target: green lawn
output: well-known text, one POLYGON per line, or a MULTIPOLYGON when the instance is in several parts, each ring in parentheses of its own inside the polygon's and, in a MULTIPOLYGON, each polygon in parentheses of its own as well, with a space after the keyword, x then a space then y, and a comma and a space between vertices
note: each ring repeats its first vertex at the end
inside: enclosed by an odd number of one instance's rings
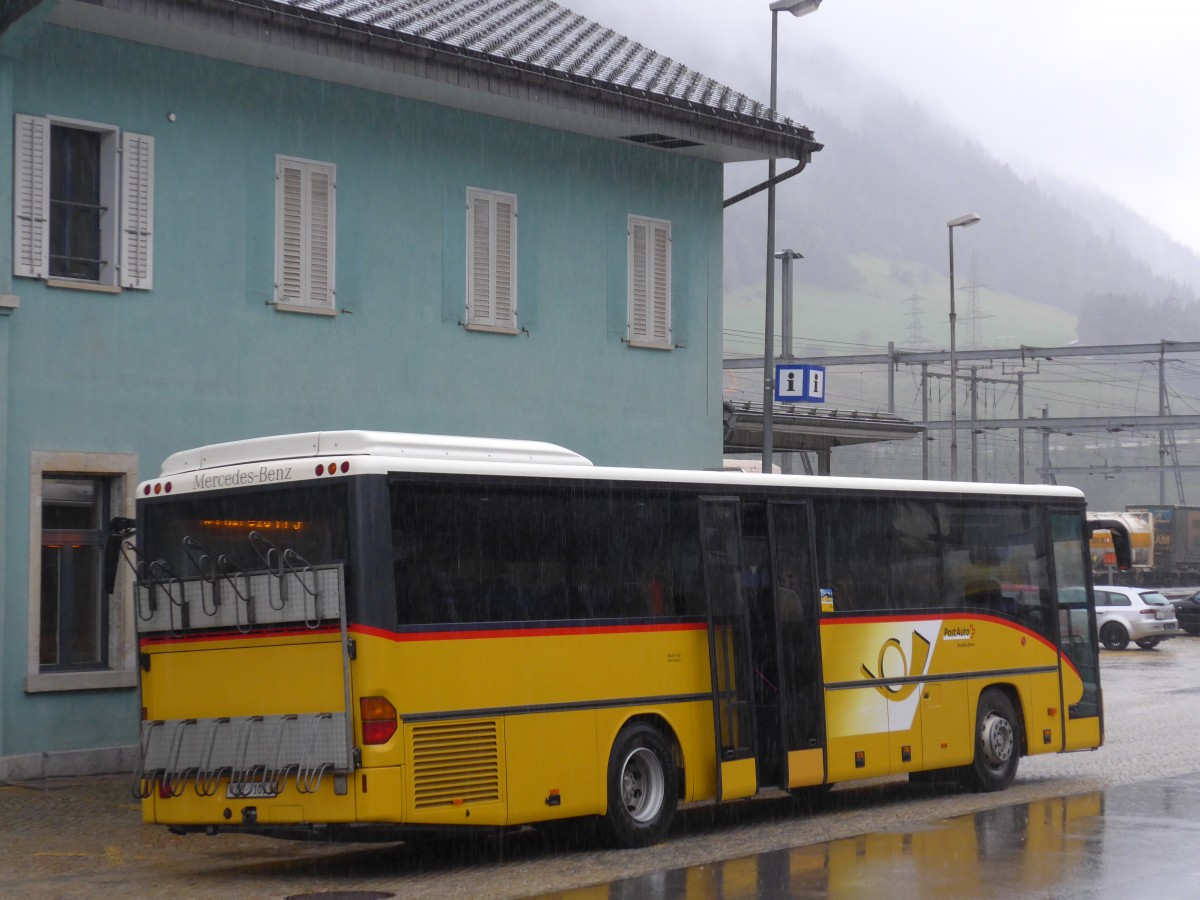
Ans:
MULTIPOLYGON (((882 352, 891 340, 900 348, 913 348, 914 322, 918 322, 922 348, 948 349, 949 286, 947 275, 910 262, 894 262, 860 254, 852 260, 863 284, 855 290, 835 291, 797 281, 794 286, 795 354, 882 352)), ((986 284, 972 288, 969 273, 956 273, 957 338, 960 349, 977 347, 1062 346, 1074 341, 1076 314, 989 289, 986 284), (972 292, 976 297, 977 316, 972 314, 972 292)), ((749 288, 727 295, 724 307, 725 355, 762 355, 763 301, 761 288, 749 288)), ((781 325, 776 317, 777 349, 781 325)))

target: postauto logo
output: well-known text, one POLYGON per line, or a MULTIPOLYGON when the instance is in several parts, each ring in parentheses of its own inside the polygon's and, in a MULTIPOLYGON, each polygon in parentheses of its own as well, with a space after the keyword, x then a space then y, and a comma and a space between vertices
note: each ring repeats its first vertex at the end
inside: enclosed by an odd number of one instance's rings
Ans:
POLYGON ((903 702, 919 688, 919 682, 915 680, 925 674, 932 648, 931 642, 917 631, 913 630, 908 654, 899 638, 893 637, 886 639, 880 647, 874 671, 865 663, 861 664, 861 670, 869 680, 885 682, 889 679, 905 679, 900 682, 883 683, 875 685, 876 691, 892 702, 903 702))

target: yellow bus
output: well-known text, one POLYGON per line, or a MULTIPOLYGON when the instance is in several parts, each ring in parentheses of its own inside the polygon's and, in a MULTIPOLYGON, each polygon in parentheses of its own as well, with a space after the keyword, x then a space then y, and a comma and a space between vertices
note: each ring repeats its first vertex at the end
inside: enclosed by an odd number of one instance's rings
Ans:
POLYGON ((878 776, 954 777, 970 790, 1000 790, 1012 782, 1022 755, 1097 748, 1103 727, 1084 497, 1072 488, 598 467, 562 447, 537 442, 352 431, 274 436, 197 448, 169 456, 158 476, 138 486, 137 522, 114 520, 113 560, 118 549, 132 568, 140 653, 141 747, 134 787, 146 820, 181 831, 354 836, 449 827, 506 827, 597 816, 618 846, 646 846, 664 837, 680 804, 751 797, 768 789, 800 790, 878 776))

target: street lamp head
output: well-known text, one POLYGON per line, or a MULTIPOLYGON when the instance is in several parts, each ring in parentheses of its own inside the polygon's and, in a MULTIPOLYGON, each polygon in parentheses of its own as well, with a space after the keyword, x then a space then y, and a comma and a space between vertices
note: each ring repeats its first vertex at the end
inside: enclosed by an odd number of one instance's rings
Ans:
POLYGON ((797 17, 803 16, 817 10, 821 4, 822 0, 775 0, 769 7, 772 12, 786 11, 797 17))
POLYGON ((967 227, 977 223, 982 219, 977 213, 969 213, 947 221, 948 228, 961 227, 967 227))

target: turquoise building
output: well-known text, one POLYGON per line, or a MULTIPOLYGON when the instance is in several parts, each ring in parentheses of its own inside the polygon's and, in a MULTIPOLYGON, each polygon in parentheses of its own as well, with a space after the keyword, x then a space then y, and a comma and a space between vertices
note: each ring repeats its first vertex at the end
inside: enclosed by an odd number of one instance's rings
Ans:
POLYGON ((819 148, 808 130, 702 75, 547 0, 9 0, 0 4, 0 195, 10 235, 0 240, 0 497, 4 539, 0 548, 0 780, 129 768, 137 729, 135 637, 127 586, 108 598, 99 586, 100 550, 108 517, 131 513, 133 488, 176 449, 272 433, 350 428, 538 439, 559 443, 603 464, 705 468, 720 463, 723 164, 773 157, 805 161, 819 148))

